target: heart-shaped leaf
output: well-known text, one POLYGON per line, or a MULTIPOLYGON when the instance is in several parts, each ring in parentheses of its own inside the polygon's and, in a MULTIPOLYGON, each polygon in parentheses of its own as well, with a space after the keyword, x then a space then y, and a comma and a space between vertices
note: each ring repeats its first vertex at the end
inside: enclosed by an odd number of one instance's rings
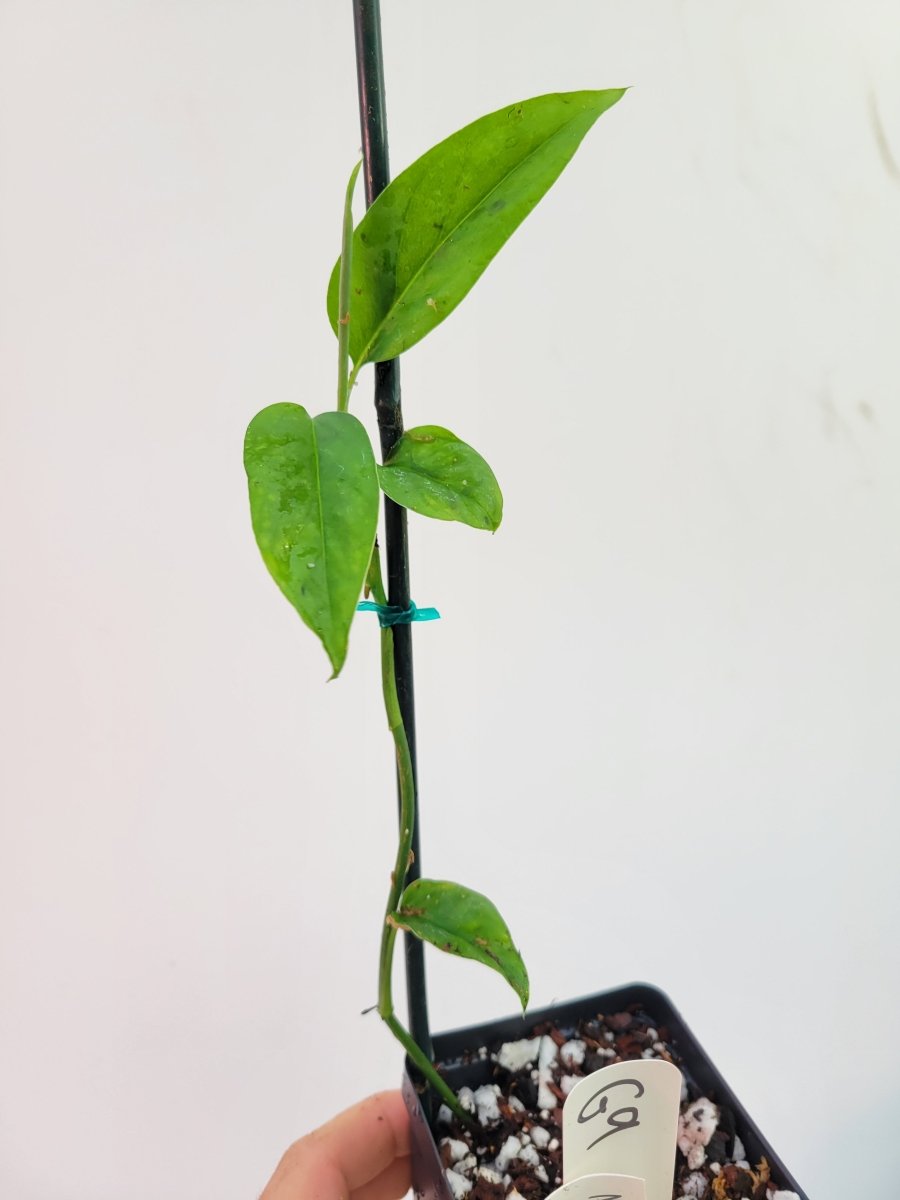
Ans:
MULTIPOLYGON (((374 202, 354 232, 350 300, 350 352, 356 366, 392 358, 419 341, 457 306, 501 247, 556 180, 597 118, 621 98, 625 88, 545 95, 517 103, 479 119, 432 148, 397 177, 374 202)), ((329 284, 327 307, 332 327, 337 331, 339 263, 329 284)))
POLYGON ((282 402, 265 408, 252 419, 245 438, 244 461, 248 477, 253 531, 264 560, 279 588, 322 642, 337 676, 346 658, 349 630, 363 585, 374 542, 378 515, 378 486, 375 461, 368 435, 359 421, 348 413, 327 412, 312 419, 302 406, 282 402))
POLYGON ((507 981, 519 997, 524 1011, 528 1001, 529 987, 527 971, 520 955, 514 945, 508 928, 493 903, 481 894, 453 882, 418 879, 406 887, 397 910, 390 917, 397 926, 449 953, 476 960, 498 971, 507 981))
POLYGON ((383 467, 377 469, 382 489, 395 502, 422 515, 443 520, 459 521, 478 529, 496 530, 501 522, 503 501, 498 483, 489 465, 475 450, 448 430, 438 426, 424 426, 407 430, 400 438, 383 467))

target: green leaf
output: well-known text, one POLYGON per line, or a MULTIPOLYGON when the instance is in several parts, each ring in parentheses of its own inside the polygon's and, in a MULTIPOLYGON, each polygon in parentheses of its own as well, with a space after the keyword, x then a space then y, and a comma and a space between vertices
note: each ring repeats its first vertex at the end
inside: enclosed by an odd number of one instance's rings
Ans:
POLYGON ((322 642, 337 676, 346 658, 349 630, 364 581, 376 533, 379 496, 375 461, 368 435, 359 421, 348 413, 327 412, 312 419, 300 405, 279 402, 264 409, 251 420, 245 439, 244 462, 248 477, 253 530, 262 556, 275 581, 302 618, 322 642))
POLYGON ((339 260, 338 300, 339 311, 338 328, 338 392, 337 403, 338 411, 346 412, 349 401, 349 297, 351 272, 353 222, 352 211, 353 196, 358 175, 362 165, 361 159, 352 170, 345 193, 342 228, 341 256, 339 260))
POLYGON ((405 432, 395 446, 384 466, 378 468, 379 480, 383 491, 395 502, 422 515, 442 520, 458 521, 478 529, 496 530, 502 518, 503 499, 497 480, 487 462, 471 447, 446 429, 438 426, 421 426, 405 432))
MULTIPOLYGON (((440 323, 466 295, 493 257, 556 180, 597 118, 621 98, 625 88, 546 95, 523 101, 479 119, 432 148, 395 179, 371 206, 354 233, 350 302, 350 353, 356 365, 387 360, 408 349, 440 323)), ((337 331, 339 263, 329 283, 327 306, 332 327, 337 331)))
POLYGON ((519 953, 513 944, 508 928, 493 903, 481 894, 453 882, 419 879, 409 885, 401 898, 399 908, 391 916, 394 923, 444 951, 481 962, 499 972, 519 996, 524 1011, 528 1001, 529 987, 527 971, 519 953))

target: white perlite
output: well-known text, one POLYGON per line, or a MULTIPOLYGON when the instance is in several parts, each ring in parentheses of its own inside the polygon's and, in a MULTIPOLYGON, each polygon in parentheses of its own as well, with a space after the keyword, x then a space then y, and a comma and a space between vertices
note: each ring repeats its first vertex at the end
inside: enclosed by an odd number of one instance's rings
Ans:
POLYGON ((549 1111, 556 1108, 558 1102, 555 1095, 548 1085, 552 1080, 552 1068, 557 1062, 557 1047, 553 1039, 545 1035, 541 1039, 538 1060, 538 1095, 537 1100, 539 1109, 549 1111))
POLYGON ((531 1144, 526 1144, 522 1146, 519 1156, 520 1160, 534 1167, 540 1167, 541 1163, 540 1157, 536 1148, 531 1144))
POLYGON ((478 1169, 477 1174, 477 1178, 491 1184, 497 1185, 503 1183, 502 1173, 494 1168, 489 1166, 483 1166, 478 1169))
POLYGON ((541 1040, 539 1036, 532 1039, 525 1039, 504 1043, 494 1057, 496 1062, 505 1069, 511 1072, 517 1072, 534 1062, 537 1058, 541 1040))
POLYGON ((706 1160, 705 1148, 709 1143, 718 1125, 719 1117, 719 1109, 711 1101, 704 1097, 691 1104, 679 1118, 678 1137, 678 1148, 686 1158, 688 1167, 693 1171, 699 1169, 706 1160))
POLYGON ((538 1066, 539 1070, 548 1070, 557 1063, 557 1047, 553 1039, 548 1036, 543 1036, 540 1040, 540 1045, 538 1057, 538 1066))
POLYGON ((472 1189, 473 1185, 471 1182, 448 1167, 445 1171, 445 1177, 455 1200, 463 1200, 472 1189))
POLYGON ((568 1067, 581 1066, 584 1062, 586 1050, 586 1043, 579 1039, 572 1039, 560 1047, 559 1055, 563 1065, 568 1067))
POLYGON ((483 1126, 500 1120, 501 1116, 497 1100, 501 1090, 497 1085, 485 1084, 477 1089, 473 1094, 473 1098, 477 1111, 479 1123, 483 1126))
POLYGON ((504 1143, 497 1155, 495 1161, 495 1167, 501 1174, 505 1173, 509 1164, 517 1158, 521 1157, 522 1151, 522 1145, 519 1139, 514 1135, 510 1135, 504 1143))
POLYGON ((440 1146, 448 1148, 451 1163, 455 1164, 466 1157, 469 1152, 468 1147, 465 1142, 455 1139, 449 1137, 441 1138, 440 1146))
POLYGON ((471 1088, 464 1086, 457 1093, 457 1098, 463 1110, 473 1115, 475 1111, 475 1103, 474 1094, 471 1088))
POLYGON ((702 1200, 708 1189, 708 1182, 704 1175, 699 1172, 688 1175, 682 1184, 683 1194, 682 1200, 702 1200))
POLYGON ((540 1149, 546 1149, 550 1140, 550 1135, 548 1131, 542 1127, 535 1125, 528 1130, 533 1143, 540 1149))
POLYGON ((749 1163, 746 1158, 746 1153, 745 1148, 739 1136, 735 1135, 732 1156, 735 1165, 744 1169, 749 1169, 749 1163))

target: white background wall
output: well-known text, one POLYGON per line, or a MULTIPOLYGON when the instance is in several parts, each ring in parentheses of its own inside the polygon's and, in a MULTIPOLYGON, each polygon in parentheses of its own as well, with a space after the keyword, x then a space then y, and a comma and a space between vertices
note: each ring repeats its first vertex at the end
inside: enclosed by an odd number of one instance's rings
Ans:
MULTIPOLYGON (((471 118, 531 93, 634 84, 458 313, 403 362, 407 420, 445 423, 488 455, 506 491, 507 516, 497 537, 413 519, 414 595, 445 618, 416 632, 425 869, 489 892, 507 916, 530 964, 535 1005, 643 977, 666 987, 812 1197, 888 1196, 900 1169, 897 916, 900 527, 898 308, 900 301, 900 21, 893 0, 567 0, 550 6, 527 0, 384 1, 392 156, 395 169, 471 118)), ((0 516, 3 556, 0 920, 0 1194, 7 1200, 245 1200, 256 1195, 289 1140, 361 1095, 399 1080, 400 1055, 365 1007, 374 1000, 377 938, 394 838, 391 754, 378 705, 375 625, 359 621, 344 677, 328 686, 325 656, 265 575, 250 535, 240 454, 246 421, 273 400, 332 406, 335 354, 322 297, 338 244, 341 194, 359 145, 349 4, 222 0, 0 0, 0 516)), ((468 962, 430 962, 436 1028, 503 1014, 515 1006, 502 981, 468 962)), ((354 402, 368 421, 369 377, 354 402)))

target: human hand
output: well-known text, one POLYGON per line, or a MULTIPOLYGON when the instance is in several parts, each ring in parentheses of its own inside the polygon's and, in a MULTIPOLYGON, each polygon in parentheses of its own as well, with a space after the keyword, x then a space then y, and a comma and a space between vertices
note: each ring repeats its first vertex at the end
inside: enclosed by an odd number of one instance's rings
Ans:
POLYGON ((385 1091, 372 1096, 347 1110, 293 1144, 284 1155, 260 1200, 400 1200, 411 1187, 408 1115, 400 1091, 385 1091))

